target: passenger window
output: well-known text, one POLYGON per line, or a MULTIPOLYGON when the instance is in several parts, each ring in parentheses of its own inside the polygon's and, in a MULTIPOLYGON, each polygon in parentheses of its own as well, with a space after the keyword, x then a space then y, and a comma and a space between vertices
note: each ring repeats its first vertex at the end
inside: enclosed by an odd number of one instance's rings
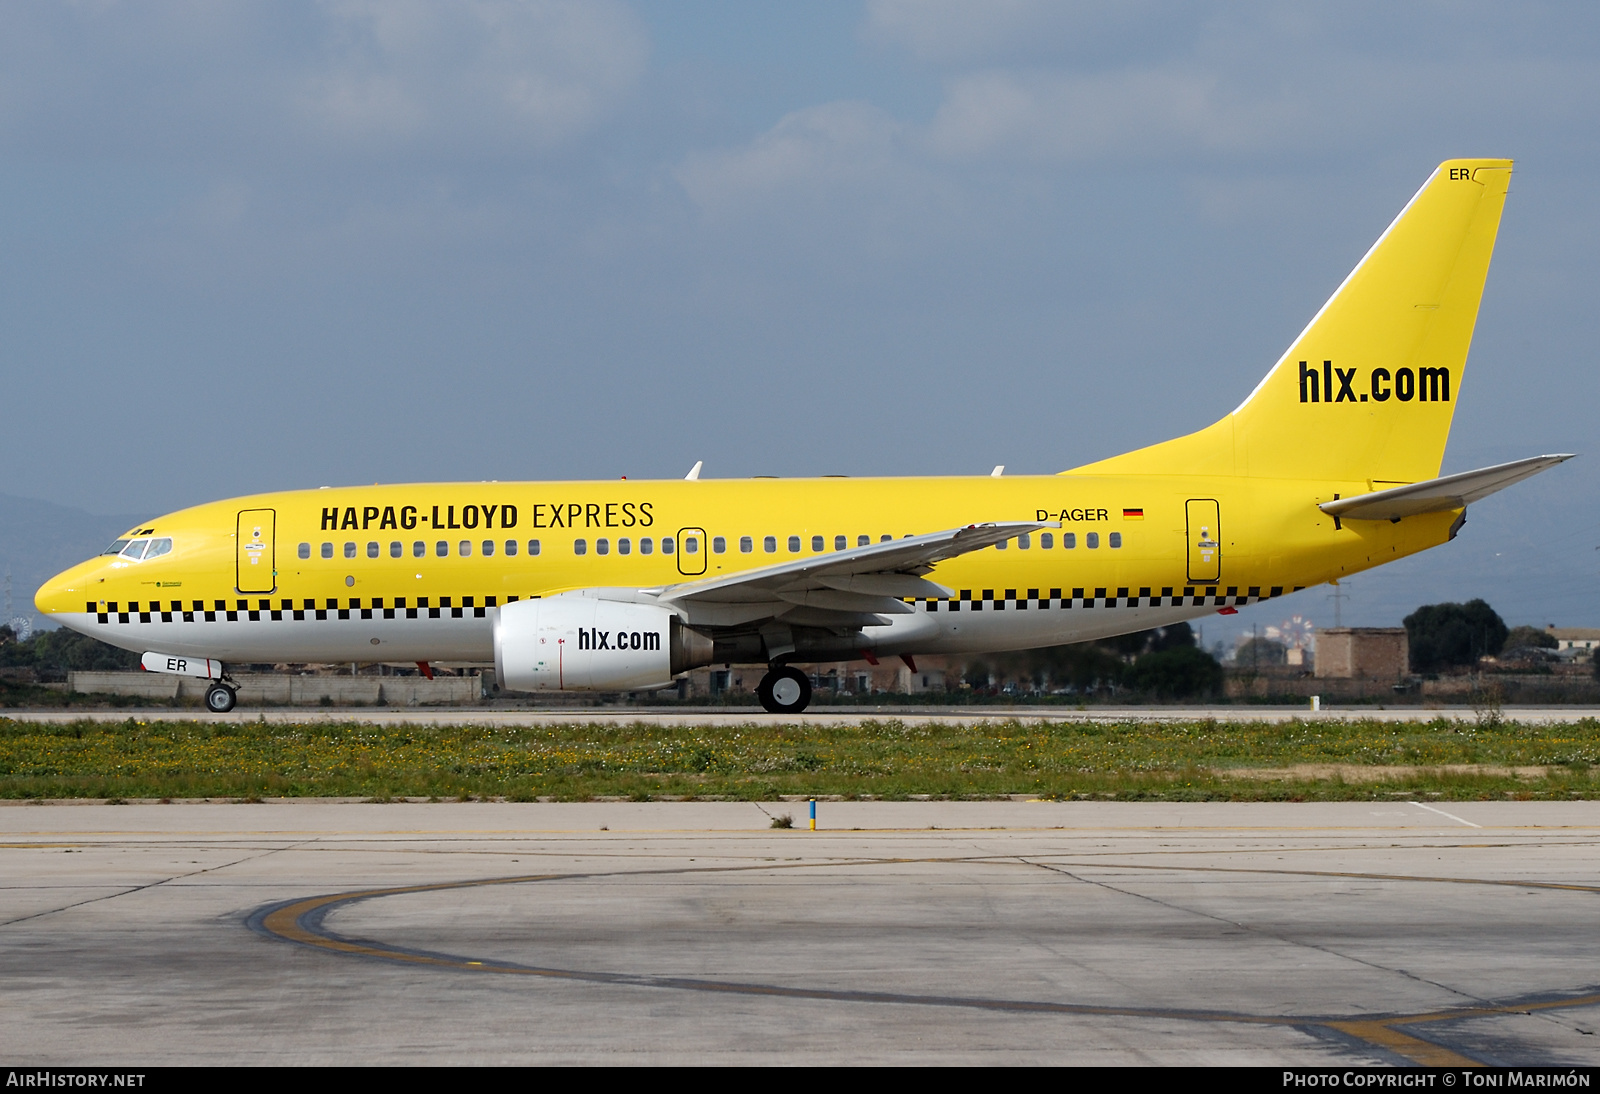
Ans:
POLYGON ((775 536, 764 536, 763 543, 763 550, 767 553, 775 553, 777 549, 777 541, 775 536))
POLYGON ((495 543, 491 540, 486 540, 481 543, 482 555, 485 557, 492 557, 495 552, 495 543))
POLYGON ((684 538, 683 545, 685 553, 692 554, 698 553, 699 547, 699 540, 697 536, 690 535, 684 538))
POLYGON ((1052 549, 1054 544, 1053 534, 1048 532, 1040 533, 1040 543, 1041 549, 1052 549))
POLYGON ((389 548, 390 557, 397 559, 402 558, 404 553, 403 544, 399 541, 391 541, 389 548))
POLYGON ((834 539, 834 551, 841 551, 845 550, 847 546, 847 537, 842 535, 837 535, 834 539))
POLYGON ((1017 538, 1017 545, 1019 549, 1028 550, 1031 546, 1031 539, 1029 534, 1023 534, 1017 538))
POLYGON ((448 556, 449 544, 445 541, 437 541, 435 547, 435 553, 437 557, 443 558, 448 556))
POLYGON ((504 545, 504 554, 509 557, 515 557, 518 553, 518 541, 514 540, 507 540, 504 545))
POLYGON ((321 544, 320 554, 323 559, 332 559, 334 556, 334 548, 332 542, 325 542, 321 544))
POLYGON ((587 555, 587 541, 584 539, 576 539, 574 542, 574 554, 580 556, 587 555))
POLYGON ((367 557, 372 558, 378 558, 380 554, 380 546, 378 542, 372 541, 368 541, 366 549, 367 557))
POLYGON ((869 535, 858 535, 857 542, 857 546, 866 546, 870 544, 871 540, 869 535))
POLYGON ((472 553, 472 543, 469 541, 459 541, 459 557, 470 557, 472 553))
POLYGON ((797 535, 792 535, 788 537, 787 545, 789 553, 798 553, 801 548, 801 538, 797 535))
POLYGON ((311 546, 308 542, 303 542, 298 545, 298 549, 297 553, 299 558, 303 560, 311 558, 311 546))
POLYGON ((632 541, 628 538, 619 538, 617 545, 618 555, 630 555, 632 548, 632 541))
POLYGON ((1122 534, 1119 532, 1113 532, 1109 534, 1109 548, 1120 548, 1122 545, 1122 534))
POLYGON ((608 555, 610 551, 610 542, 608 538, 599 538, 596 542, 596 551, 597 555, 608 555))
POLYGON ((892 542, 893 538, 892 534, 882 534, 880 537, 880 542, 892 542))
POLYGON ((426 556, 426 545, 424 541, 414 541, 412 548, 413 557, 422 558, 426 556))
POLYGON ((648 536, 640 540, 639 547, 640 553, 644 555, 649 555, 653 553, 654 547, 654 540, 648 536))
POLYGON ((1095 532, 1086 533, 1085 539, 1087 548, 1091 549, 1095 549, 1099 547, 1099 534, 1095 532))
POLYGON ((128 545, 129 540, 125 539, 117 539, 101 554, 106 555, 119 555, 124 548, 128 545))
POLYGON ((149 540, 133 540, 125 547, 121 553, 122 557, 132 560, 138 560, 143 557, 145 550, 149 543, 149 540))
POLYGON ((1002 540, 995 544, 995 548, 998 550, 1006 550, 1009 545, 1009 540, 1002 540))
POLYGON ((674 553, 675 547, 674 539, 670 536, 661 538, 661 550, 663 554, 670 555, 674 553))
POLYGON ((721 536, 717 536, 712 538, 712 548, 713 552, 718 554, 725 553, 726 549, 726 538, 721 536))
POLYGON ((1062 540, 1063 549, 1074 549, 1076 546, 1076 537, 1075 533, 1067 532, 1069 533, 1063 533, 1062 540))
POLYGON ((352 559, 357 557, 357 547, 356 543, 347 541, 344 545, 343 553, 345 558, 352 559))
POLYGON ((541 552, 541 541, 536 539, 528 541, 528 555, 533 556, 539 556, 541 552))

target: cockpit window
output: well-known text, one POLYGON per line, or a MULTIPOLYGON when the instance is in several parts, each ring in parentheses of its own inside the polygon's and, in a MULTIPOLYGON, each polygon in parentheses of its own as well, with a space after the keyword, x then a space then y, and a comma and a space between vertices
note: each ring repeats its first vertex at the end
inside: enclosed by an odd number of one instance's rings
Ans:
POLYGON ((129 543, 129 539, 118 539, 111 544, 106 550, 101 553, 104 555, 119 555, 122 551, 129 543))
POLYGON ((173 542, 171 538, 165 537, 151 540, 144 559, 149 560, 170 553, 173 542))
POLYGON ((121 556, 131 561, 141 559, 150 541, 146 539, 138 539, 130 542, 121 552, 121 556))

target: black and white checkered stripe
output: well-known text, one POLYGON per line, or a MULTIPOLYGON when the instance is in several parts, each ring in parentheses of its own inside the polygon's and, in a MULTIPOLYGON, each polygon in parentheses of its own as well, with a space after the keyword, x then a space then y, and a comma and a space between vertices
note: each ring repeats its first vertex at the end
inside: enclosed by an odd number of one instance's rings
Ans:
MULTIPOLYGON (((476 596, 341 598, 245 598, 205 600, 165 600, 87 603, 86 612, 95 615, 98 623, 163 622, 188 622, 356 619, 482 618, 500 602, 497 596, 476 596)), ((519 600, 518 596, 505 597, 507 603, 519 600)))
POLYGON ((1124 587, 979 590, 962 590, 953 598, 928 598, 910 602, 929 612, 1015 611, 1028 610, 1086 610, 1110 608, 1203 607, 1240 607, 1299 591, 1305 587, 1246 587, 1211 585, 1178 587, 1124 587))

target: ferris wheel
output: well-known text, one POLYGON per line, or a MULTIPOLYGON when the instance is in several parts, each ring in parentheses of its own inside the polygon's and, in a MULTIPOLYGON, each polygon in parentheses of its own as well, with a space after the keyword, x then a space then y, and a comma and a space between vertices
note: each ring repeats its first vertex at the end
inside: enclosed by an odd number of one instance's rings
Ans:
POLYGON ((1309 650, 1314 646, 1315 626, 1309 619, 1297 614, 1275 626, 1269 626, 1265 632, 1267 637, 1275 639, 1289 650, 1309 650))

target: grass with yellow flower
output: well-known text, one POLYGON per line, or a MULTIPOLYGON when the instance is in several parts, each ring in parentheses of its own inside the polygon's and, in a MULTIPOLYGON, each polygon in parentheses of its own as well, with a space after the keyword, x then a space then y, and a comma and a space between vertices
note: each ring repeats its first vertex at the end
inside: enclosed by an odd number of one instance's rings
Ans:
POLYGON ((1600 798, 1600 719, 1531 727, 1511 722, 1480 726, 1452 721, 1118 722, 1064 720, 1032 725, 1000 719, 965 726, 890 719, 856 725, 804 726, 764 720, 716 728, 572 723, 518 727, 375 725, 357 723, 223 723, 182 719, 48 724, 0 718, 0 798, 238 798, 329 796, 586 800, 598 797, 768 800, 789 794, 894 800, 917 796, 958 799, 1023 795, 1131 800, 1363 800, 1415 794, 1447 799, 1600 798))

